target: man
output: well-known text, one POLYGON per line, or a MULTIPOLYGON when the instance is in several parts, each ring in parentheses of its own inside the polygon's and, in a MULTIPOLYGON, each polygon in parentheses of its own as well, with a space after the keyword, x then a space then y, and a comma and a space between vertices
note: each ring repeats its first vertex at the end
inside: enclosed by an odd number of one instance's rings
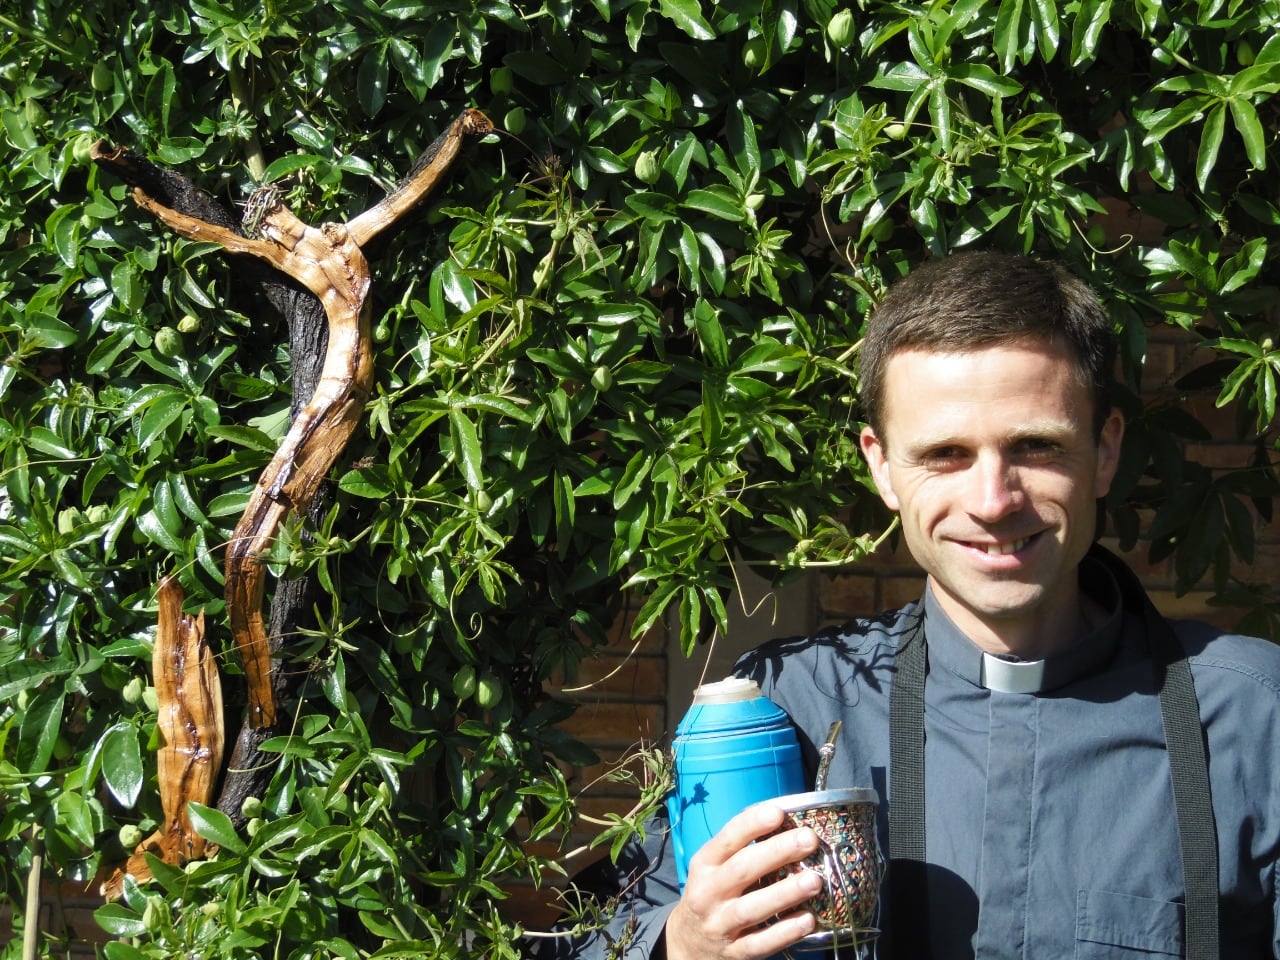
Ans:
MULTIPOLYGON (((796 723, 809 774, 816 768, 817 746, 833 719, 844 721, 827 786, 875 786, 882 800, 879 841, 891 860, 881 911, 880 958, 1280 957, 1277 862, 1280 842, 1280 647, 1185 622, 1169 626, 1154 612, 1128 568, 1094 545, 1098 499, 1106 495, 1117 466, 1124 425, 1107 398, 1115 346, 1106 313, 1086 286, 1061 268, 1019 256, 960 254, 925 266, 894 286, 875 312, 863 343, 861 376, 866 422, 860 442, 881 497, 900 516, 907 546, 929 577, 921 602, 808 639, 774 641, 738 664, 796 723)), ((681 893, 659 828, 600 875, 626 893, 606 937, 626 956, 757 958, 774 955, 815 929, 803 905, 818 880, 810 871, 772 882, 777 867, 805 858, 817 841, 808 829, 768 835, 783 822, 781 812, 765 803, 740 813, 694 857, 681 893)), ((558 949, 569 956, 604 956, 603 948, 565 942, 558 949)))

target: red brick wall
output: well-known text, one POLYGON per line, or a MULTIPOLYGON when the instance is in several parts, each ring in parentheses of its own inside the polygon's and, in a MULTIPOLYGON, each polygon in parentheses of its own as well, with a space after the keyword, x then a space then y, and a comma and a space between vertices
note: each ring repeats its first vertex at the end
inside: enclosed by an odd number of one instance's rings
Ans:
MULTIPOLYGON (((68 883, 60 887, 45 885, 41 894, 39 925, 42 935, 37 956, 56 956, 74 960, 96 957, 99 945, 107 943, 111 938, 97 926, 92 914, 103 902, 94 889, 87 889, 81 885, 68 883)), ((12 936, 12 909, 3 906, 0 910, 0 945, 12 936)), ((19 902, 14 908, 21 913, 26 907, 19 902)), ((23 926, 19 915, 19 930, 23 926)))

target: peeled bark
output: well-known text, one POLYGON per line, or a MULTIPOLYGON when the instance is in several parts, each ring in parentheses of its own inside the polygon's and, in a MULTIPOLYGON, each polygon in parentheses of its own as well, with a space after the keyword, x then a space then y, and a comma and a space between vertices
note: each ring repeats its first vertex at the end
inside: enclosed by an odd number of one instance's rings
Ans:
POLYGON ((159 711, 157 724, 161 742, 157 759, 157 779, 164 819, 157 831, 140 843, 123 868, 116 870, 103 885, 102 892, 111 899, 121 894, 126 873, 140 879, 152 876, 145 857, 149 853, 172 865, 205 856, 207 842, 194 831, 187 812, 191 800, 208 806, 221 769, 224 741, 224 720, 220 678, 212 652, 205 640, 204 612, 194 616, 182 613, 183 592, 173 577, 163 577, 158 588, 158 627, 153 653, 153 675, 159 711))
POLYGON ((266 566, 263 560, 287 515, 310 511, 323 481, 341 455, 362 416, 374 380, 369 311, 370 269, 362 248, 397 221, 436 186, 468 140, 494 129, 479 110, 464 111, 418 160, 411 174, 386 198, 346 224, 306 225, 265 190, 251 199, 259 208, 237 226, 227 210, 180 175, 160 168, 126 149, 99 142, 93 146, 93 158, 134 187, 134 200, 179 234, 193 240, 214 241, 251 271, 276 307, 288 312, 295 345, 301 337, 315 346, 311 351, 290 351, 295 363, 295 399, 307 388, 305 403, 295 400, 290 428, 260 478, 228 546, 225 564, 225 596, 231 633, 245 673, 248 706, 218 806, 237 819, 242 798, 260 793, 271 769, 258 748, 275 731, 284 684, 276 657, 282 633, 293 630, 309 608, 307 584, 294 582, 280 592, 273 606, 271 635, 263 618, 266 566), (324 328, 314 322, 323 311, 324 328))

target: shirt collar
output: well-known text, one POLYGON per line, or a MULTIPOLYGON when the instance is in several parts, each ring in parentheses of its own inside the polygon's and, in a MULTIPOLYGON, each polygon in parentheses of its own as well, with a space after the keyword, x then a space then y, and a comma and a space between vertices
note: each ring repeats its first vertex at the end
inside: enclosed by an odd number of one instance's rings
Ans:
POLYGON ((940 667, 980 687, 1012 694, 1042 693, 1055 690, 1094 671, 1111 660, 1119 644, 1124 614, 1118 587, 1111 572, 1091 557, 1086 557, 1080 567, 1080 589, 1106 612, 1106 621, 1092 629, 1073 649, 1038 661, 1026 661, 996 657, 983 651, 963 634, 941 607, 931 588, 927 586, 924 599, 925 628, 930 668, 940 667))

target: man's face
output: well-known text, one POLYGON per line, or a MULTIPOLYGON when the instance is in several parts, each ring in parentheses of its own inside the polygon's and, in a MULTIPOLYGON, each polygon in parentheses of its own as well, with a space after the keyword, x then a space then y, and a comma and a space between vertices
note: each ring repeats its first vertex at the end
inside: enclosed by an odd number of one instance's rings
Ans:
POLYGON ((942 608, 973 641, 989 651, 1038 658, 1069 646, 1077 636, 1080 609, 1076 568, 1093 540, 1097 499, 1106 495, 1116 468, 1124 423, 1113 411, 1094 440, 1091 393, 1077 378, 1066 347, 1034 339, 1020 343, 951 353, 912 349, 893 353, 886 366, 881 437, 868 427, 863 429, 860 442, 883 500, 900 515, 907 546, 927 573, 942 608))

